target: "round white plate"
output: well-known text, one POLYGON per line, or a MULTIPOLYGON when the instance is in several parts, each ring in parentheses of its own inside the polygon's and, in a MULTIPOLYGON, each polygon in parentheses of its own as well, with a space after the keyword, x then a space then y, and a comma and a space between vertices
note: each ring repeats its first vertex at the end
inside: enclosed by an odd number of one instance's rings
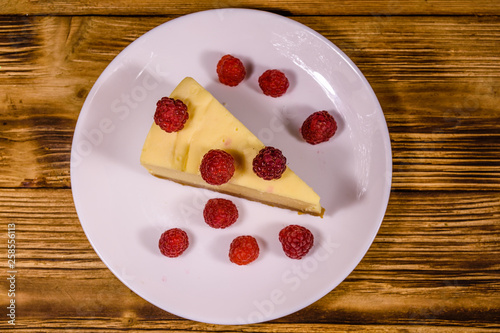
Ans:
POLYGON ((112 61, 96 82, 83 105, 74 134, 71 159, 71 177, 74 200, 83 229, 100 258, 125 285, 151 303, 175 315, 202 322, 221 324, 242 324, 266 321, 290 314, 318 300, 342 282, 358 264, 369 248, 382 222, 390 195, 392 164, 389 135, 381 107, 368 82, 347 56, 320 34, 297 22, 268 12, 244 9, 221 9, 195 13, 172 20, 155 28, 132 43, 112 61), (207 198, 228 196, 175 183, 151 176, 139 163, 142 145, 153 119, 156 101, 171 92, 186 75, 195 78, 266 144, 281 148, 288 160, 288 165, 319 194, 326 212, 323 218, 306 215, 237 198, 231 198, 240 209, 240 219, 228 229, 212 229, 203 221, 202 210, 207 198), (304 143, 297 131, 307 116, 316 110, 327 110, 337 118, 339 129, 331 141, 314 146, 304 143), (315 235, 315 246, 303 260, 292 260, 285 256, 278 240, 278 232, 289 223, 308 227, 315 235), (255 235, 261 247, 260 258, 246 266, 237 266, 228 260, 229 244, 234 237, 245 234, 255 235), (247 79, 236 87, 227 87, 218 82, 215 69, 220 56, 229 53, 240 58, 248 68, 247 79), (162 256, 158 249, 158 240, 162 232, 173 227, 183 228, 189 235, 191 245, 182 256, 174 259, 162 256), (261 73, 270 68, 283 70, 292 83, 287 93, 278 99, 265 96, 259 90, 257 80, 261 73))

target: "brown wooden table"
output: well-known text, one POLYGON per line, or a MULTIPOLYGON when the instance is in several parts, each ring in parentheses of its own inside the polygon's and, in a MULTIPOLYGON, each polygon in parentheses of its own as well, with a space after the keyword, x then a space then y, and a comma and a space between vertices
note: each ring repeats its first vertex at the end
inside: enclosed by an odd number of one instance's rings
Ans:
POLYGON ((249 0, 211 1, 108 0, 60 1, 5 0, 0 7, 0 255, 1 294, 0 331, 14 329, 27 332, 167 331, 282 332, 367 331, 471 332, 500 331, 500 2, 487 0, 297 1, 253 1, 249 0), (114 276, 97 256, 83 232, 72 199, 70 176, 70 152, 74 128, 84 100, 97 78, 115 56, 143 33, 176 17, 197 11, 228 6, 266 10, 292 18, 318 31, 342 49, 364 73, 379 99, 388 124, 393 152, 393 181, 390 202, 381 228, 367 255, 345 281, 316 303, 289 316, 269 322, 246 326, 218 326, 189 321, 160 310, 133 293, 114 276), (10 235, 15 234, 15 296, 9 296, 10 282, 8 256, 10 235), (15 298, 15 326, 9 324, 9 301, 15 298))

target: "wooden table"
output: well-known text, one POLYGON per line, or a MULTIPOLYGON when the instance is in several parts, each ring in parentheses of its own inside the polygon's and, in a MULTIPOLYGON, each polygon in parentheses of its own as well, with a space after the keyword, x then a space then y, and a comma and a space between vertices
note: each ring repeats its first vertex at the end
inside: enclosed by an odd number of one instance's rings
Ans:
POLYGON ((481 332, 500 331, 500 2, 485 0, 300 1, 296 0, 170 1, 149 0, 137 1, 59 1, 5 0, 0 9, 0 204, 1 331, 14 328, 9 322, 9 301, 15 299, 15 328, 23 332, 172 331, 278 332, 372 331, 379 332, 402 330, 426 332, 481 332), (189 321, 160 310, 133 293, 114 276, 97 256, 83 232, 72 199, 70 176, 70 152, 74 128, 85 98, 98 77, 112 59, 130 43, 149 30, 176 17, 197 11, 228 6, 261 9, 287 16, 318 31, 342 49, 357 65, 368 79, 380 101, 389 127, 393 156, 393 185, 387 213, 377 237, 364 259, 343 283, 313 305, 281 319, 249 326, 218 326, 189 321), (8 241, 15 234, 15 296, 9 296, 8 241))

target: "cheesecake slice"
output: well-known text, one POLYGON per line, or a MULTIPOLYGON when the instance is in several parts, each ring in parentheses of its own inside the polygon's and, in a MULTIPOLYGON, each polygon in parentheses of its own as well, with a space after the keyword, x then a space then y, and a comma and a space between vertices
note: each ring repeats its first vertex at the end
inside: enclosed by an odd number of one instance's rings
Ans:
POLYGON ((205 89, 192 78, 186 77, 171 93, 170 98, 178 99, 184 102, 188 109, 189 117, 183 129, 177 132, 167 133, 153 122, 142 149, 140 162, 151 174, 183 184, 204 188, 260 202, 270 205, 293 210, 314 215, 322 215, 322 209, 319 195, 293 172, 288 166, 280 179, 270 180, 261 179, 252 170, 252 160, 265 145, 205 89), (221 149, 231 154, 235 160, 235 172, 232 178, 227 183, 220 185, 210 185, 203 180, 200 174, 199 168, 202 158, 211 149, 221 149))

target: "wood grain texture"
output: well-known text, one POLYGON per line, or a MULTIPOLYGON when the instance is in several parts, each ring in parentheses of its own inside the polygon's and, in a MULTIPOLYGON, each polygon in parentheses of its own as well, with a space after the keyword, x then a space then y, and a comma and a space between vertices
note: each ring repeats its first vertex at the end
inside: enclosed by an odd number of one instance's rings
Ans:
MULTIPOLYGON (((318 31, 341 48, 364 73, 379 99, 389 126, 393 151, 394 174, 393 185, 394 189, 436 189, 476 190, 500 188, 500 116, 498 105, 500 101, 500 21, 489 17, 475 18, 453 17, 432 18, 427 17, 295 17, 298 21, 318 31)), ((0 88, 0 128, 0 187, 70 187, 69 163, 72 135, 84 99, 100 74, 114 57, 139 36, 171 18, 113 17, 4 17, 0 22, 0 88), (37 87, 27 93, 26 87, 37 87)))
MULTIPOLYGON (((500 261, 500 197, 498 193, 472 192, 455 193, 441 192, 392 192, 384 223, 367 255, 345 281, 327 295, 312 305, 296 313, 269 323, 249 326, 217 326, 185 321, 150 304, 133 293, 112 274, 94 252, 80 226, 69 189, 1 189, 0 194, 0 246, 5 247, 8 222, 16 225, 18 284, 19 329, 55 331, 63 327, 93 330, 103 326, 111 331, 129 329, 216 331, 234 332, 251 331, 300 332, 307 327, 307 331, 368 330, 391 331, 403 325, 426 331, 425 326, 460 327, 465 331, 500 329, 500 293, 500 261)), ((0 261, 0 268, 5 271, 5 261, 0 261)), ((0 322, 0 329, 8 327, 5 322, 0 322)))
POLYGON ((231 7, 236 8, 248 8, 272 11, 282 14, 291 15, 339 15, 498 15, 500 11, 500 5, 497 1, 479 0, 456 0, 452 1, 440 0, 387 0, 361 0, 355 1, 339 0, 335 1, 323 0, 308 1, 292 0, 269 0, 265 2, 252 0, 228 0, 190 1, 170 0, 166 2, 159 0, 147 0, 139 2, 128 0, 117 1, 81 0, 72 1, 56 0, 7 0, 0 9, 0 14, 21 15, 153 15, 180 15, 202 10, 231 7))
MULTIPOLYGON (((16 225, 17 309, 17 332, 118 332, 129 331, 218 332, 500 332, 500 139, 500 2, 485 0, 392 0, 326 1, 273 0, 269 1, 237 0, 190 1, 5 0, 0 7, 0 249, 7 249, 8 223, 16 225), (289 316, 261 324, 236 326, 211 325, 185 320, 156 307, 136 295, 114 276, 97 255, 83 232, 72 199, 69 163, 72 137, 81 108, 88 93, 103 70, 127 45, 156 26, 185 14, 208 9, 242 7, 266 10, 287 16, 316 30, 343 50, 362 71, 379 99, 389 128, 393 157, 393 185, 387 213, 375 240, 365 257, 345 281, 317 302, 289 316)), ((0 308, 7 305, 7 262, 0 259, 0 308)), ((0 331, 11 331, 11 327, 4 318, 0 323, 0 331)))

